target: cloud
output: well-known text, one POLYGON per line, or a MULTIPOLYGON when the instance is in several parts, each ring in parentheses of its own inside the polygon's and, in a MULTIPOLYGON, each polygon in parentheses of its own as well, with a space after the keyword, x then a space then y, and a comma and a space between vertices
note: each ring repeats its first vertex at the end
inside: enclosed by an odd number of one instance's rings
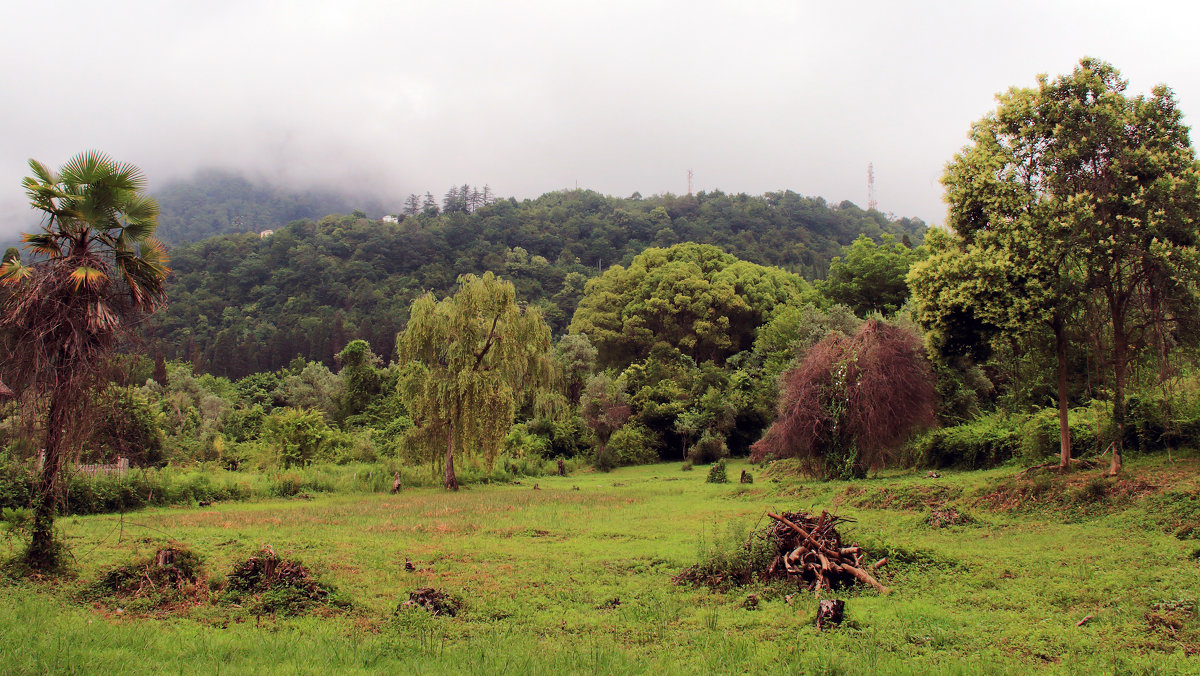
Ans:
POLYGON ((1185 113, 1200 100, 1200 81, 1187 51, 1196 10, 1174 4, 987 2, 976 3, 660 2, 261 2, 153 3, 23 3, 9 8, 0 35, 0 83, 9 94, 0 117, 0 235, 30 216, 19 187, 29 156, 55 165, 88 147, 140 165, 157 185, 208 166, 226 168, 299 188, 322 186, 368 192, 398 206, 404 195, 463 183, 490 184, 499 194, 527 197, 576 184, 611 194, 683 192, 691 168, 697 188, 756 193, 783 188, 866 205, 866 163, 874 162, 880 209, 936 222, 944 218, 939 176, 973 122, 994 106, 993 94, 1014 85, 1033 85, 1037 72, 1064 73, 1085 53, 1113 61, 1141 92, 1162 81, 1175 88, 1185 113))

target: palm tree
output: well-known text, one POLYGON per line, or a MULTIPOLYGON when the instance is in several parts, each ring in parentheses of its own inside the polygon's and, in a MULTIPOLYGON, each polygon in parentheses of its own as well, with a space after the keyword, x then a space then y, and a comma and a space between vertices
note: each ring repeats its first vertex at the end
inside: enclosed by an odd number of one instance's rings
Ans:
POLYGON ((88 391, 123 333, 140 319, 165 305, 164 282, 169 271, 165 249, 153 236, 157 226, 158 203, 144 194, 147 182, 139 169, 92 150, 76 155, 56 173, 34 159, 29 162, 33 175, 24 179, 23 186, 33 208, 43 212, 41 231, 22 235, 31 259, 10 258, 0 266, 0 283, 4 288, 0 328, 9 340, 6 374, 19 389, 36 392, 48 406, 44 427, 44 458, 34 505, 34 528, 26 560, 35 569, 52 569, 59 561, 52 533, 53 520, 60 493, 60 473, 70 450, 76 447, 82 431, 81 415, 88 402, 88 391))

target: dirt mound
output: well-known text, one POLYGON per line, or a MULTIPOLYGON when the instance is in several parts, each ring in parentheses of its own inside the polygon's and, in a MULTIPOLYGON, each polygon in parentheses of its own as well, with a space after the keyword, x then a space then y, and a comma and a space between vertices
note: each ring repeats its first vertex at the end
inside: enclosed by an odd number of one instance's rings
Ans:
POLYGON ((248 601, 252 612, 256 614, 299 614, 317 606, 343 607, 347 604, 336 596, 336 590, 332 585, 322 582, 298 561, 279 557, 268 544, 257 554, 236 565, 229 575, 226 590, 227 600, 236 603, 248 601))
POLYGON ((458 597, 430 588, 420 588, 409 592, 409 599, 397 606, 397 613, 412 608, 422 608, 435 616, 455 616, 462 608, 462 602, 458 597))
POLYGON ((134 612, 159 610, 204 602, 207 598, 208 587, 203 577, 201 557, 183 545, 174 543, 158 551, 152 556, 132 563, 114 567, 106 571, 84 591, 83 596, 87 600, 107 605, 117 602, 123 613, 127 610, 134 612))

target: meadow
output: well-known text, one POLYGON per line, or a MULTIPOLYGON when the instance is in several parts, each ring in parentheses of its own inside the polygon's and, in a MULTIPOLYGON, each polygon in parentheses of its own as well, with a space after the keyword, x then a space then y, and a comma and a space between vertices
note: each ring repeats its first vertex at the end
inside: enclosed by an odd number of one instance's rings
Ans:
POLYGON ((437 488, 410 488, 398 494, 359 492, 145 509, 133 513, 64 517, 59 524, 74 557, 76 578, 54 581, 0 582, 0 673, 47 673, 766 673, 868 674, 877 673, 1199 673, 1200 662, 1200 454, 1132 458, 1121 480, 1099 478, 1098 471, 1021 478, 1016 466, 973 472, 889 472, 857 482, 819 482, 798 478, 781 463, 767 471, 734 461, 728 484, 706 484, 704 467, 685 473, 675 463, 472 486, 453 494, 437 488), (816 595, 783 585, 707 589, 672 584, 672 576, 702 558, 735 550, 750 528, 766 525, 765 511, 829 510, 854 520, 843 528, 843 538, 890 560, 879 572, 891 595, 859 588, 836 593, 847 602, 847 619, 839 628, 815 630, 816 595), (147 556, 171 542, 184 543, 202 556, 215 590, 234 565, 267 545, 317 571, 351 605, 287 617, 204 600, 157 610, 81 595, 105 569, 147 556), (461 597, 463 610, 452 618, 396 607, 419 587, 432 587, 461 597), (930 510, 951 508, 968 517, 962 524, 939 527, 930 510), (742 468, 755 473, 753 484, 736 483, 742 468), (744 603, 751 592, 761 597, 754 610, 744 603))

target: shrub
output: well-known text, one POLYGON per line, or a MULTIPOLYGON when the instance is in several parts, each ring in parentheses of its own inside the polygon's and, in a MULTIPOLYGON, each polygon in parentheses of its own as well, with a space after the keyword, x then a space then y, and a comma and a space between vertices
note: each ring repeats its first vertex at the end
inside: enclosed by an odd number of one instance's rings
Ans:
POLYGON ((610 436, 607 448, 615 464, 621 466, 645 464, 657 461, 658 456, 651 433, 643 426, 636 424, 627 424, 616 431, 610 436))
POLYGON ((690 448, 688 454, 688 459, 695 464, 709 464, 723 458, 728 457, 729 453, 725 438, 706 430, 697 443, 690 448))
POLYGON ((912 430, 933 422, 935 391, 932 373, 919 338, 913 331, 876 320, 867 321, 851 338, 834 332, 809 349, 800 364, 781 378, 780 414, 764 437, 752 446, 752 461, 769 458, 797 457, 803 459, 811 472, 825 478, 863 477, 868 469, 882 465, 885 455, 906 439, 912 430))
POLYGON ((706 479, 706 483, 728 483, 727 468, 723 458, 711 466, 708 475, 706 479))

